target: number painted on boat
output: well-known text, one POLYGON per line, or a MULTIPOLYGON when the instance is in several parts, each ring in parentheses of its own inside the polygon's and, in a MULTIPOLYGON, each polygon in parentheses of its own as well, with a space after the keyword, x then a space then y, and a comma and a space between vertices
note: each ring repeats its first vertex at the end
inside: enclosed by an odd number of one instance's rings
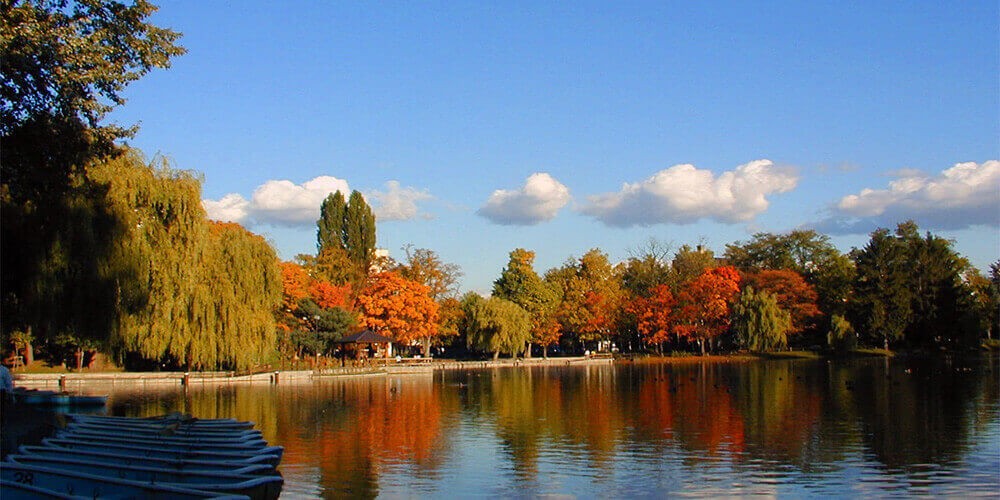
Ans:
POLYGON ((14 478, 17 483, 33 485, 33 472, 15 471, 14 474, 14 478))

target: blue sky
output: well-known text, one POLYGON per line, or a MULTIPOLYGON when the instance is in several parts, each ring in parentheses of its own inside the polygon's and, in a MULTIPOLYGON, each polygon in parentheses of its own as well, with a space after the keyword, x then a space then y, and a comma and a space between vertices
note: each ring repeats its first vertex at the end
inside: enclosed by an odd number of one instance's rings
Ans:
POLYGON ((679 246, 701 242, 717 252, 755 232, 818 228, 844 251, 864 244, 870 231, 912 217, 925 229, 955 240, 957 249, 981 269, 1000 257, 1000 18, 997 2, 712 2, 501 2, 406 3, 162 1, 153 22, 182 32, 187 54, 132 85, 110 121, 141 124, 132 145, 204 175, 203 193, 210 216, 238 221, 269 238, 284 259, 314 251, 319 200, 336 188, 362 191, 379 215, 378 244, 399 259, 404 245, 429 248, 464 270, 463 290, 487 291, 516 246, 535 250, 540 273, 597 246, 619 261, 651 237, 679 246))

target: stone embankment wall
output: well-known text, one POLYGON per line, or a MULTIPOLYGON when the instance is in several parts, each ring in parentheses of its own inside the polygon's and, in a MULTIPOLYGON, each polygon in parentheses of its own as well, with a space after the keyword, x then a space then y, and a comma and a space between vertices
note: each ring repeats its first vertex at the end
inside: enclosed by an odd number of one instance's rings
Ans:
POLYGON ((363 366, 326 368, 321 370, 273 371, 251 374, 237 374, 233 372, 163 372, 117 373, 14 374, 15 386, 30 389, 64 390, 70 392, 77 392, 87 388, 125 386, 150 386, 227 384, 238 383, 265 384, 307 382, 317 377, 344 376, 370 376, 416 374, 430 374, 440 370, 459 370, 497 368, 509 368, 533 366, 567 366, 587 364, 612 364, 614 359, 607 357, 597 358, 569 357, 563 358, 533 358, 513 360, 505 359, 494 361, 417 360, 407 359, 398 363, 391 360, 385 363, 374 363, 363 366))

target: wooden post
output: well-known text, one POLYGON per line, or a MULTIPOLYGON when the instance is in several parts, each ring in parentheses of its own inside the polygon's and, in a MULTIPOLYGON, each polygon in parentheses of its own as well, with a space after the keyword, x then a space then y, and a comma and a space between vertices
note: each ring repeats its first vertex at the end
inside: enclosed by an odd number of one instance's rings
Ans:
POLYGON ((279 380, 279 371, 275 371, 273 375, 273 382, 274 384, 278 384, 279 380))
POLYGON ((66 390, 66 376, 63 374, 60 376, 58 384, 59 384, 59 388, 62 392, 66 390))

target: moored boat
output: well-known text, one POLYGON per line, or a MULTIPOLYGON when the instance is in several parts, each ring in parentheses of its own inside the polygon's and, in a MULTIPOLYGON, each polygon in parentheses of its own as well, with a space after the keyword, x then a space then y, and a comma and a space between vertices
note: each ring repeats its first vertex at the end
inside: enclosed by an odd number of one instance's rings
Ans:
POLYGON ((258 448, 266 446, 267 442, 258 436, 206 437, 173 436, 152 434, 138 435, 132 434, 125 430, 121 430, 117 432, 67 428, 56 432, 56 437, 86 440, 108 440, 116 442, 125 442, 155 445, 159 444, 194 447, 217 448, 258 448))
POLYGON ((100 415, 76 414, 66 414, 67 417, 74 421, 85 422, 102 422, 117 425, 140 426, 159 426, 177 424, 186 428, 199 429, 250 429, 254 428, 254 423, 249 421, 242 421, 228 418, 224 419, 201 419, 181 414, 174 414, 156 417, 146 417, 136 418, 100 415))
MULTIPOLYGON (((33 486, 52 491, 60 495, 82 495, 89 498, 133 498, 156 499, 191 499, 224 498, 228 499, 249 498, 244 495, 227 495, 216 492, 180 487, 169 484, 154 484, 76 472, 63 469, 34 466, 5 461, 0 463, 0 480, 33 486)), ((8 492, 6 487, 2 491, 3 498, 7 500, 8 492)))
POLYGON ((274 457, 268 462, 277 467, 283 453, 283 448, 279 446, 270 446, 254 450, 240 450, 212 451, 193 449, 172 449, 155 446, 136 445, 55 438, 43 438, 42 442, 47 445, 52 445, 66 448, 113 452, 128 455, 177 459, 194 459, 227 461, 237 459, 244 459, 257 456, 269 456, 274 457))
POLYGON ((275 467, 268 462, 273 459, 273 455, 262 455, 254 456, 241 460, 222 461, 216 460, 182 460, 152 457, 143 457, 77 449, 73 449, 50 446, 35 446, 23 445, 18 448, 18 454, 58 458, 72 457, 80 459, 106 463, 114 466, 121 465, 127 465, 157 467, 175 471, 187 471, 192 470, 212 472, 216 471, 255 475, 266 475, 276 473, 275 467))
POLYGON ((183 415, 176 414, 157 418, 131 419, 114 417, 71 415, 69 422, 52 437, 42 439, 42 446, 20 446, 19 451, 0 464, 0 499, 39 498, 123 498, 246 498, 272 500, 280 495, 284 480, 276 469, 284 451, 281 446, 269 446, 259 431, 252 429, 252 423, 234 420, 202 420, 183 415))
POLYGON ((69 423, 64 427, 68 430, 93 431, 111 431, 119 433, 124 431, 132 435, 152 435, 182 437, 203 437, 207 438, 222 437, 233 437, 242 438, 248 436, 252 436, 256 438, 261 438, 262 434, 259 430, 253 429, 194 429, 174 424, 170 425, 151 425, 133 426, 105 423, 88 423, 75 421, 69 423))
POLYGON ((284 480, 277 474, 265 475, 250 475, 231 472, 194 470, 180 471, 157 467, 115 464, 90 460, 82 460, 69 457, 64 458, 36 455, 19 455, 9 455, 8 460, 15 463, 64 470, 81 473, 154 484, 168 484, 184 488, 189 488, 220 493, 244 495, 256 500, 272 500, 279 495, 284 480))

